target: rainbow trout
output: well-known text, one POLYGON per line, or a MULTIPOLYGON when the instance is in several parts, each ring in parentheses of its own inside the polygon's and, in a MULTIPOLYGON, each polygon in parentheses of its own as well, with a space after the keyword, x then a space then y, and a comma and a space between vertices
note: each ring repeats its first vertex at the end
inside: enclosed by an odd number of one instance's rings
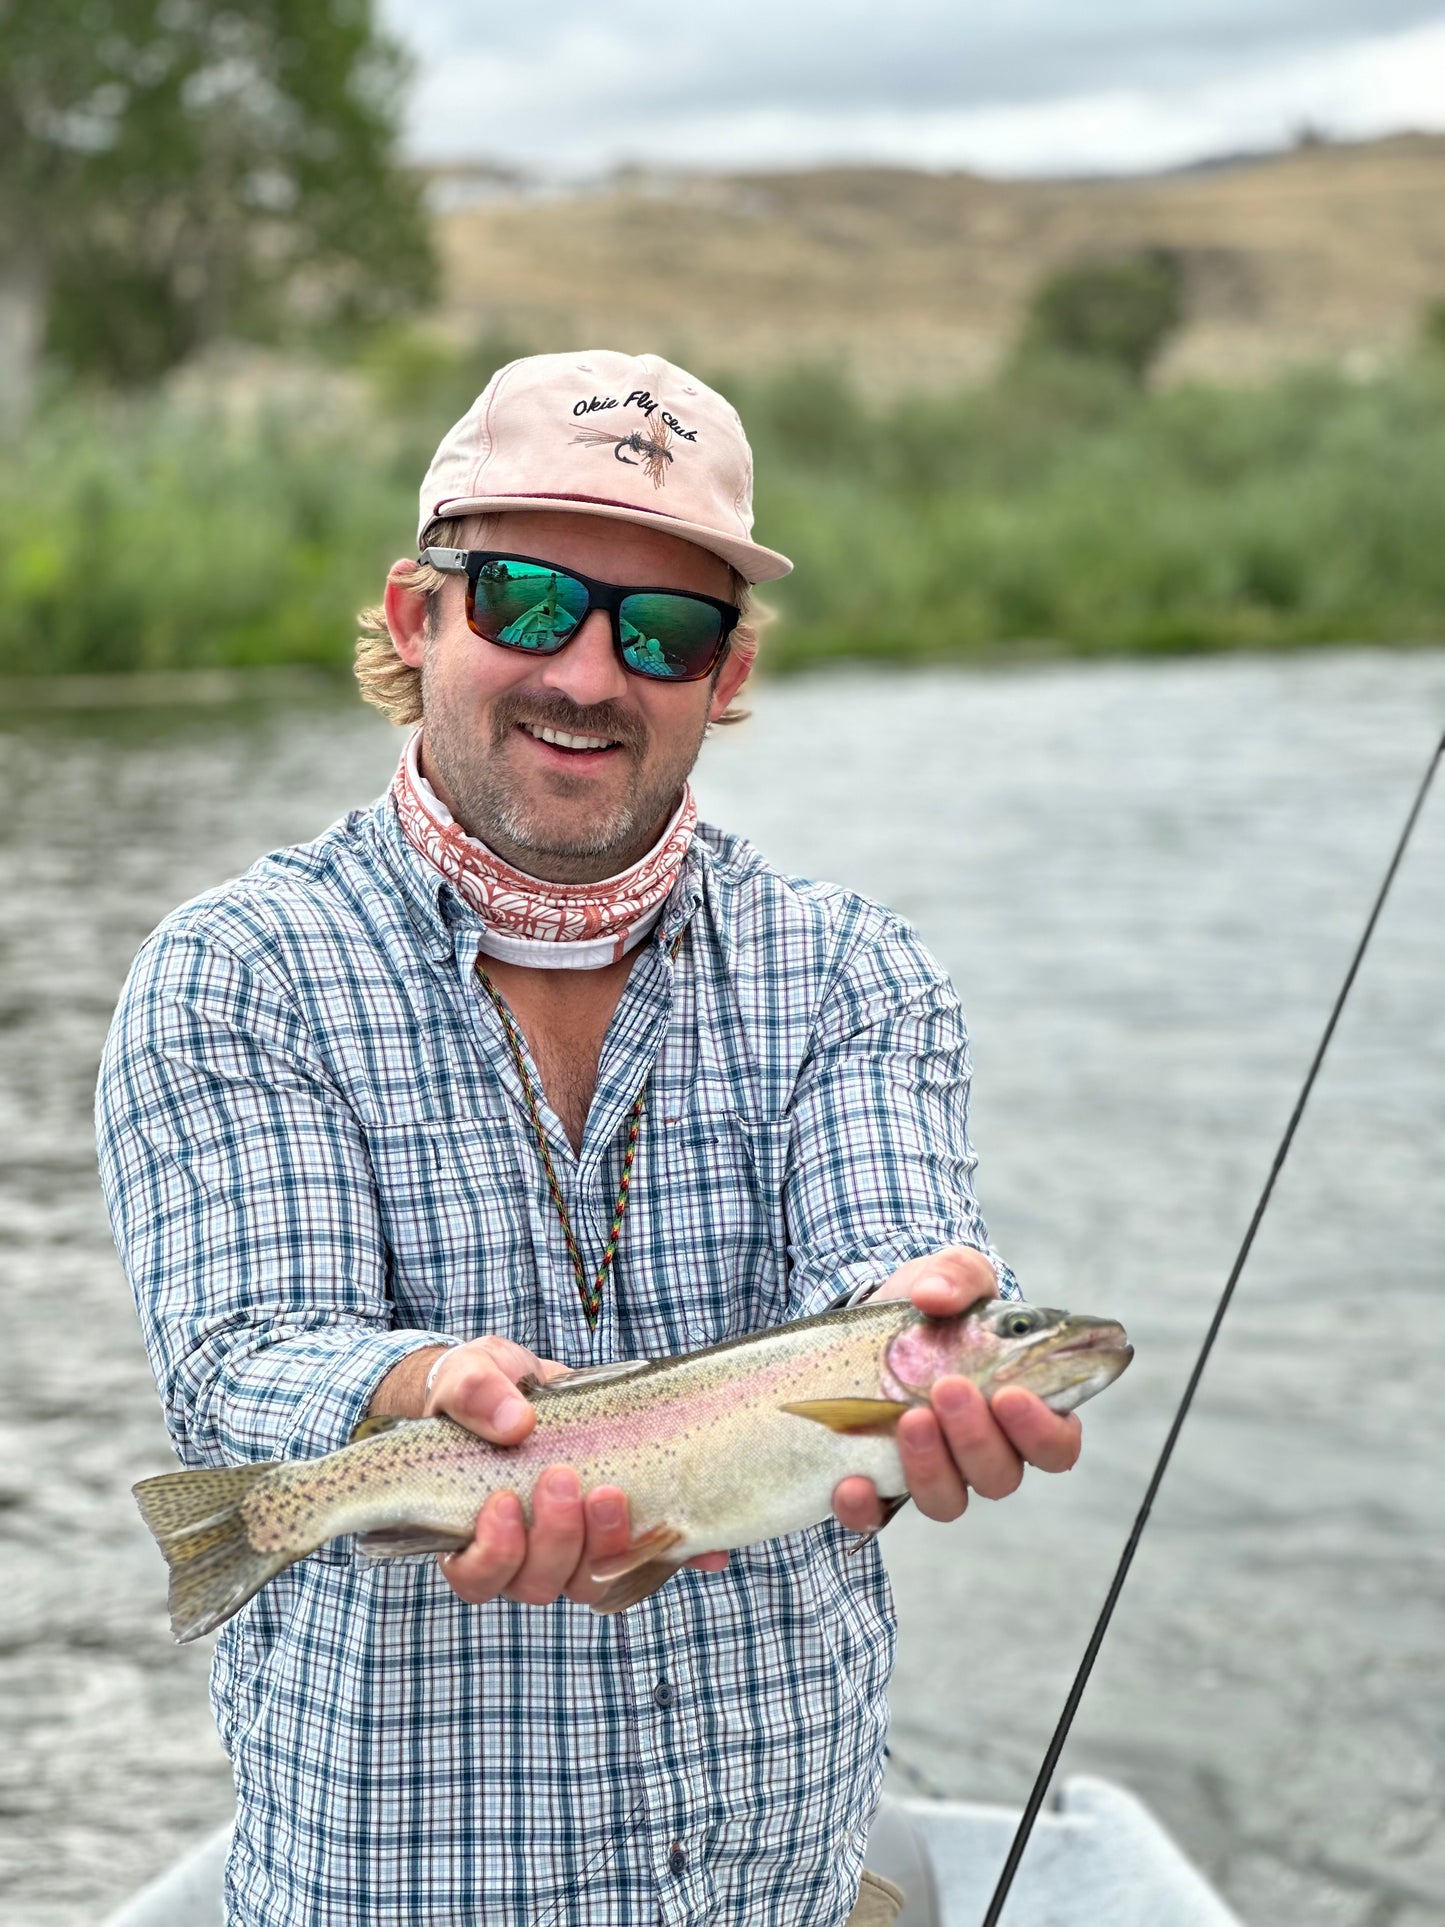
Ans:
POLYGON ((692 1556, 785 1534, 829 1517, 834 1488, 846 1475, 865 1474, 895 1510, 906 1491, 894 1430, 902 1413, 926 1402, 935 1380, 953 1373, 971 1378, 988 1395, 1014 1383, 1036 1392, 1056 1413, 1071 1410, 1115 1380, 1134 1355, 1121 1325, 989 1297, 948 1320, 926 1317, 905 1301, 890 1300, 834 1311, 679 1357, 596 1366, 521 1387, 538 1414, 535 1429, 520 1446, 496 1447, 446 1418, 365 1420, 346 1447, 316 1459, 175 1472, 139 1482, 134 1496, 169 1565, 171 1627, 178 1642, 190 1641, 222 1624, 278 1573, 340 1535, 358 1533, 358 1550, 374 1558, 453 1550, 469 1542, 478 1512, 491 1494, 510 1489, 528 1512, 534 1481, 551 1464, 574 1466, 584 1489, 615 1483, 628 1494, 633 1539, 626 1552, 600 1563, 592 1577, 608 1586, 597 1610, 615 1613, 650 1595, 692 1556))

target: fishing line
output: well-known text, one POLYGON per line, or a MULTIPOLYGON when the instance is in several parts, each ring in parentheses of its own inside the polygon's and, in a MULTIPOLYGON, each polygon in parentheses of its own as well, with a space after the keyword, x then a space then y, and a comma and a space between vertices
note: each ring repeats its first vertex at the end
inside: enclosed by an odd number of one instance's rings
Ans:
POLYGON ((1266 1180, 1174 1416, 1136 1518, 1027 1801, 981 1927, 996 1927, 1082 1698, 1176 1444, 1324 1058, 1445 749, 1444 734, 1429 761, 1276 1153, 1266 1180))
POLYGON ((884 1756, 888 1765, 903 1781, 925 1797, 934 1801, 947 1801, 947 1793, 923 1771, 911 1762, 901 1757, 890 1742, 884 1745, 884 1756))
POLYGON ((563 1889, 552 1903, 530 1923, 530 1927, 545 1927, 556 1916, 558 1909, 570 1903, 581 1893, 585 1880, 601 1871, 620 1850, 636 1829, 642 1817, 646 1804, 645 1796, 640 1798, 586 1862, 571 1885, 563 1889))

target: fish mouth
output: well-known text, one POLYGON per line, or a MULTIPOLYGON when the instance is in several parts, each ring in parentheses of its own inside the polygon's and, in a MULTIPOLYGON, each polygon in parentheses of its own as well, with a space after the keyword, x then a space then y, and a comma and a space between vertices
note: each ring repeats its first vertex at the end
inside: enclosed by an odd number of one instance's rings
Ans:
POLYGON ((1064 1356, 1095 1351, 1099 1352, 1122 1353, 1130 1360, 1133 1355, 1133 1350, 1122 1327, 1115 1323, 1102 1321, 1097 1324, 1084 1328, 1052 1347, 1054 1356, 1064 1356))

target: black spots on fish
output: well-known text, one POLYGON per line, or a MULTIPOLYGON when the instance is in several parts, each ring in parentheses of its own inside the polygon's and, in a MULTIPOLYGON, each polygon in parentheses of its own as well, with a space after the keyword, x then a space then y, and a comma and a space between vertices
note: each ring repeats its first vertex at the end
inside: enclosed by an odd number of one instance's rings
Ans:
POLYGON ((167 1561, 170 1578, 169 1599, 172 1631, 178 1642, 184 1643, 216 1628, 300 1554, 258 1544, 254 1525, 247 1522, 245 1500, 255 1497, 278 1468, 271 1464, 252 1464, 214 1470, 178 1472, 139 1482, 132 1490, 144 1518, 167 1561))

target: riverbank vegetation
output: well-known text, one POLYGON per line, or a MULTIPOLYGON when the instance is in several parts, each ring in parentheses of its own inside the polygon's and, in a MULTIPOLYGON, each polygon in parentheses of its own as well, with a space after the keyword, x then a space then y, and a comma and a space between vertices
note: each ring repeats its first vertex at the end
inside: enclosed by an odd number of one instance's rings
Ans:
MULTIPOLYGON (((767 591, 778 618, 764 645, 771 663, 784 670, 838 657, 936 660, 1029 652, 1157 652, 1438 639, 1445 626, 1445 550, 1437 526, 1445 485, 1445 353, 1425 343, 1418 355, 1366 380, 1318 368, 1251 388, 1151 387, 1107 361, 1021 353, 992 385, 870 405, 833 370, 815 365, 757 377, 709 371, 739 405, 757 453, 757 533, 796 558, 796 575, 767 591)), ((355 607, 374 595, 387 562, 411 542, 416 482, 436 441, 512 344, 489 343, 464 356, 405 333, 375 344, 351 370, 222 398, 201 386, 127 394, 58 391, 0 451, 0 675, 289 663, 346 664, 355 607)))

